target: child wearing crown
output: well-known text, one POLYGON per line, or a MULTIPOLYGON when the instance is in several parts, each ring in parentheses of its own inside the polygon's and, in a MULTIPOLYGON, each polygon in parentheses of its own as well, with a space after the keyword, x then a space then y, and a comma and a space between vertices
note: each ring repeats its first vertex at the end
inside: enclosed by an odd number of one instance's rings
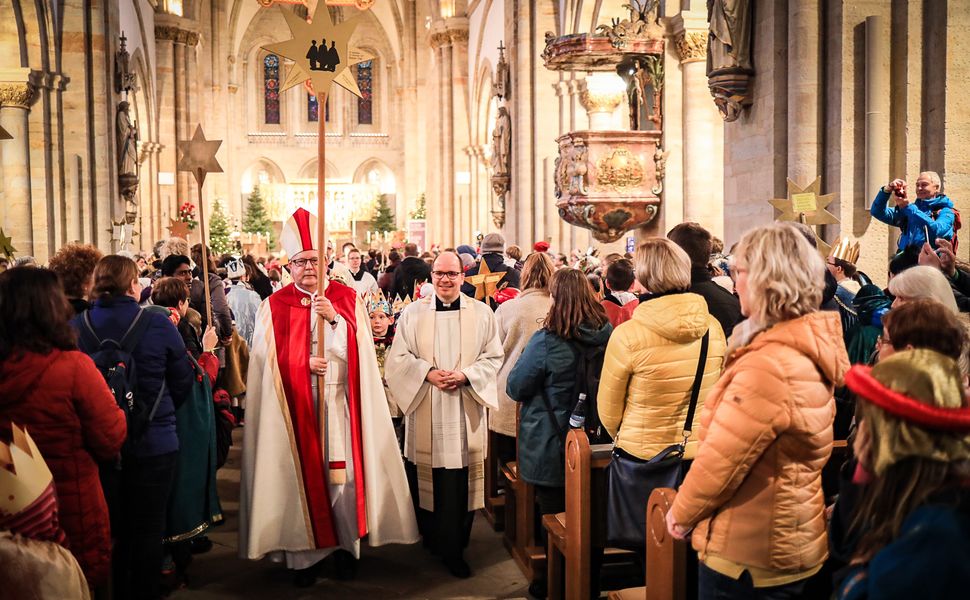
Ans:
MULTIPOLYGON (((379 369, 383 380, 385 357, 394 339, 394 313, 390 303, 384 296, 382 292, 378 291, 367 296, 367 307, 379 369)), ((391 400, 391 395, 387 393, 389 407, 395 431, 398 437, 399 443, 403 441, 403 415, 395 402, 391 400)), ((385 392, 387 392, 387 384, 384 380, 385 392)))

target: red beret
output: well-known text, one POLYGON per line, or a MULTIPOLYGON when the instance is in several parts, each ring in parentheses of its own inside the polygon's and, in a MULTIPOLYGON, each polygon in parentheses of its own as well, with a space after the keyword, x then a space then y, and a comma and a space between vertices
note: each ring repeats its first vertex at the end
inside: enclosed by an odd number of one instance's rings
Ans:
POLYGON ((549 250, 550 246, 549 242, 544 241, 540 241, 535 243, 533 247, 534 251, 539 252, 545 252, 549 250))

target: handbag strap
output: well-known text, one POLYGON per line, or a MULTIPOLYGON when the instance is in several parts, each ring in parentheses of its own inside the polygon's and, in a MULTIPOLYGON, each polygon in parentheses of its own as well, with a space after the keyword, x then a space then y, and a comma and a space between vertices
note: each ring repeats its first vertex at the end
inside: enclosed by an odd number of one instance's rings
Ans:
POLYGON ((685 447, 692 429, 692 425, 701 387, 708 354, 709 345, 710 331, 708 330, 704 335, 702 339, 700 352, 694 380, 692 387, 690 401, 683 431, 684 443, 685 447))

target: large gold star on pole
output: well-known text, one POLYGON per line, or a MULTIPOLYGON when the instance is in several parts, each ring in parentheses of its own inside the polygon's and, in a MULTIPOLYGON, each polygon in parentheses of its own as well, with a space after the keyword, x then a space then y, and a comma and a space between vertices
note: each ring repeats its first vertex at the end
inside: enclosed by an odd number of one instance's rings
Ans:
POLYGON ((195 175, 197 183, 201 187, 207 173, 222 173, 223 171, 215 156, 222 142, 221 140, 206 140, 200 124, 198 125, 191 140, 177 142, 178 149, 181 154, 181 158, 177 166, 177 171, 189 171, 195 175))
MULTIPOLYGON (((776 198, 768 202, 782 213, 776 219, 780 221, 800 222, 813 227, 820 225, 840 223, 839 219, 826 209, 835 199, 835 194, 821 194, 821 177, 819 176, 808 187, 800 187, 790 179, 787 180, 787 186, 788 198, 776 198)), ((820 239, 816 231, 816 238, 820 252, 827 255, 830 246, 820 239)))
POLYGON ((475 286, 475 299, 483 301, 487 298, 492 298, 497 290, 497 284, 503 279, 506 274, 505 272, 492 272, 483 258, 480 264, 479 274, 464 278, 467 282, 475 286))
POLYGON ((310 22, 305 21, 293 12, 280 6, 281 11, 293 37, 289 40, 264 46, 265 50, 293 61, 293 65, 280 89, 280 93, 309 79, 316 96, 324 97, 334 82, 359 97, 363 97, 349 66, 374 58, 370 54, 350 45, 349 40, 359 23, 356 17, 334 26, 325 2, 318 2, 310 22))
POLYGON ((187 223, 173 219, 171 219, 168 228, 171 236, 187 239, 190 231, 187 223))

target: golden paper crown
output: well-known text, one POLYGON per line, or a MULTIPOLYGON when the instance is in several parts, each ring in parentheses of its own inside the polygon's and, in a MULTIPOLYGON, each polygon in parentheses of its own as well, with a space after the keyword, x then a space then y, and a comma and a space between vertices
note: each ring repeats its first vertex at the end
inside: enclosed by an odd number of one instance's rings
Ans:
POLYGON ((9 445, 0 441, 0 514, 16 514, 32 504, 45 491, 52 481, 52 475, 39 450, 25 429, 20 429, 16 424, 12 424, 12 441, 9 445))
POLYGON ((832 247, 829 256, 835 258, 842 260, 853 265, 855 265, 860 255, 860 245, 858 241, 852 242, 847 238, 841 238, 836 245, 832 247))

